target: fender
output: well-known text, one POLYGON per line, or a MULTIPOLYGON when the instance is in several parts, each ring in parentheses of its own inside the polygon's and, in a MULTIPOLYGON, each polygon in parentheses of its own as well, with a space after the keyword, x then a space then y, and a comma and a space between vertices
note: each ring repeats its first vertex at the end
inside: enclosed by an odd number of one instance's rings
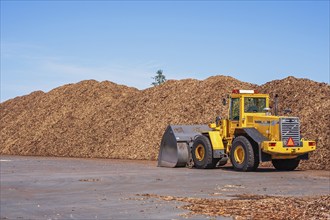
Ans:
POLYGON ((213 157, 216 158, 221 158, 224 154, 224 147, 222 139, 219 133, 219 131, 209 131, 205 134, 209 137, 212 147, 213 151, 213 157))
POLYGON ((237 136, 242 135, 247 136, 253 140, 258 146, 259 161, 262 162, 267 161, 271 161, 271 155, 264 153, 261 149, 261 145, 263 141, 268 141, 268 139, 260 133, 257 129, 253 128, 239 128, 235 130, 235 136, 237 136))

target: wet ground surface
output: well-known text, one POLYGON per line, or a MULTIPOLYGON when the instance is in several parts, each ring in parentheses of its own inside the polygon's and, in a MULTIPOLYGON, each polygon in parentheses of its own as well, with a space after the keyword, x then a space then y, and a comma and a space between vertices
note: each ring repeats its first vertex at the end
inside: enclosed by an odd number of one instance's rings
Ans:
MULTIPOLYGON (((253 172, 246 173, 233 171, 230 167, 210 170, 202 170, 183 168, 162 168, 156 167, 156 162, 144 161, 128 161, 120 160, 98 159, 57 158, 45 157, 0 156, 1 174, 1 211, 0 209, 1 219, 146 219, 185 219, 181 215, 188 212, 179 208, 183 203, 172 201, 165 201, 155 198, 146 199, 140 194, 153 194, 169 196, 211 198, 231 198, 235 195, 242 194, 276 195, 285 196, 313 196, 330 194, 330 171, 306 171, 278 172, 271 168, 263 168, 253 172)), ((191 219, 208 218, 205 216, 192 216, 191 219)))

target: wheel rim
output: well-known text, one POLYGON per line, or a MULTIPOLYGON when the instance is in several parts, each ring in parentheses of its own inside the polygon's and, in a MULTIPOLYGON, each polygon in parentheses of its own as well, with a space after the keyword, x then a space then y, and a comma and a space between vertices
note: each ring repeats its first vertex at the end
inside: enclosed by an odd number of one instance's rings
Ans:
POLYGON ((196 147, 195 151, 195 155, 197 160, 202 161, 204 159, 205 153, 205 149, 203 145, 201 144, 200 144, 196 147))
POLYGON ((244 162, 245 154, 244 148, 240 145, 236 147, 234 151, 234 158, 236 162, 236 163, 241 164, 244 162))

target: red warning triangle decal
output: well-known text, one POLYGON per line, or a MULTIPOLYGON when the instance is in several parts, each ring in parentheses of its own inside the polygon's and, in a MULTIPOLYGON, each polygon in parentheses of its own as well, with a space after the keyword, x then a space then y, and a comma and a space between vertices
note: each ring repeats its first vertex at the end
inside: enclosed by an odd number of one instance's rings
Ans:
POLYGON ((295 146, 295 144, 292 138, 290 136, 289 139, 287 141, 286 146, 295 146))

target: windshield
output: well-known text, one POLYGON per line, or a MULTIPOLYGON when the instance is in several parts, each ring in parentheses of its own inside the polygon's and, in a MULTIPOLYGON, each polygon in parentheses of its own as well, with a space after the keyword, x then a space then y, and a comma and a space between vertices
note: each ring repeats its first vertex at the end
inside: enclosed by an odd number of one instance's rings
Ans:
POLYGON ((263 109, 266 108, 266 98, 257 98, 248 97, 244 98, 244 111, 249 113, 256 112, 263 112, 263 109))

